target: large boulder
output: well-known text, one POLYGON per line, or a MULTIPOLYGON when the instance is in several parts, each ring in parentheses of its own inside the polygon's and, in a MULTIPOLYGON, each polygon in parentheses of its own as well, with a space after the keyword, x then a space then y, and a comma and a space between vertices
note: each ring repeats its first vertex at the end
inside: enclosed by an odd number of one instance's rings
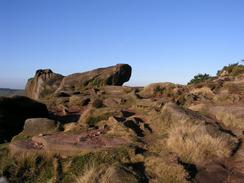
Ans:
POLYGON ((11 140, 12 137, 22 131, 24 123, 25 120, 29 118, 41 117, 45 117, 48 116, 48 111, 46 107, 47 106, 43 104, 23 96, 15 96, 10 98, 6 97, 0 97, 0 142, 11 140))
POLYGON ((117 64, 117 65, 105 68, 100 68, 90 71, 82 73, 77 73, 67 76, 63 79, 59 88, 58 91, 70 91, 79 90, 83 88, 96 87, 107 85, 113 85, 120 86, 122 85, 130 79, 131 75, 132 67, 127 64, 117 64))
POLYGON ((63 78, 63 76, 59 74, 51 72, 53 71, 49 69, 43 69, 45 70, 39 69, 41 70, 37 70, 35 75, 34 78, 29 79, 26 86, 25 90, 26 96, 31 97, 29 98, 37 99, 42 98, 46 96, 51 94, 56 91, 56 90, 59 86, 63 78))

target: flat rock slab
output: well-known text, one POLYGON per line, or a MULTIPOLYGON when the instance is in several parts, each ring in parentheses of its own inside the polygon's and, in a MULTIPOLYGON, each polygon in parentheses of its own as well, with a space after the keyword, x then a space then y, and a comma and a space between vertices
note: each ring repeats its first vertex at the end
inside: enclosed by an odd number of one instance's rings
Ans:
POLYGON ((68 155, 79 153, 86 153, 97 150, 107 148, 112 148, 129 143, 125 139, 119 138, 109 138, 103 135, 102 131, 96 130, 85 132, 78 134, 73 135, 73 134, 58 133, 47 135, 34 136, 33 138, 25 141, 13 141, 9 146, 12 153, 19 153, 40 152, 50 152, 68 155))

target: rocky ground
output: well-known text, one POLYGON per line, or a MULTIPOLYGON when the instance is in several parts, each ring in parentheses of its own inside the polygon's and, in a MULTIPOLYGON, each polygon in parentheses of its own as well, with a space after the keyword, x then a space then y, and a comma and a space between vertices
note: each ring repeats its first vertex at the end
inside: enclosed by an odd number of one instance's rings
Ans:
POLYGON ((26 88, 26 95, 32 99, 23 97, 1 98, 0 103, 0 129, 3 134, 0 139, 3 143, 0 147, 0 175, 5 177, 11 182, 88 182, 151 182, 169 182, 230 183, 239 183, 244 182, 244 149, 243 145, 244 125, 244 73, 242 65, 230 70, 227 66, 214 77, 191 85, 179 85, 171 83, 157 83, 144 87, 131 87, 121 86, 130 79, 132 68, 128 65, 119 64, 115 66, 92 71, 64 76, 54 73, 50 70, 38 70, 33 78, 28 81, 26 88))

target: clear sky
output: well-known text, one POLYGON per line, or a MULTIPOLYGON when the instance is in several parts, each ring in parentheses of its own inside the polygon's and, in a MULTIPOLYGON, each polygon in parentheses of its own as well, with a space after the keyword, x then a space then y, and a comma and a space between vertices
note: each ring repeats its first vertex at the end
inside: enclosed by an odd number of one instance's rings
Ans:
POLYGON ((66 75, 76 72, 81 72, 99 67, 108 66, 118 63, 129 63, 133 68, 132 77, 128 85, 145 85, 149 83, 169 81, 179 83, 187 83, 196 73, 207 73, 214 75, 218 69, 227 64, 239 61, 244 58, 244 0, 239 0, 0 0, 0 87, 23 88, 28 78, 32 77, 37 69, 44 68, 50 68, 56 72, 66 75))

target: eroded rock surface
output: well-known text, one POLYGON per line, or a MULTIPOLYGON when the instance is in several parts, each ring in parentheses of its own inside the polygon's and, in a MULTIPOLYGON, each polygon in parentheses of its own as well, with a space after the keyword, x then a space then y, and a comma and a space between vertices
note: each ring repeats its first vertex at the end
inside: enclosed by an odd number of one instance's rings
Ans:
POLYGON ((13 141, 10 145, 10 149, 13 154, 20 153, 47 152, 54 153, 58 153, 64 155, 70 155, 80 153, 87 153, 101 149, 106 148, 110 148, 114 147, 128 143, 125 139, 121 138, 115 138, 111 139, 104 136, 102 130, 93 130, 91 131, 84 132, 77 134, 68 134, 62 133, 46 134, 42 134, 35 136, 28 140, 22 141, 16 140, 18 141, 13 141))

